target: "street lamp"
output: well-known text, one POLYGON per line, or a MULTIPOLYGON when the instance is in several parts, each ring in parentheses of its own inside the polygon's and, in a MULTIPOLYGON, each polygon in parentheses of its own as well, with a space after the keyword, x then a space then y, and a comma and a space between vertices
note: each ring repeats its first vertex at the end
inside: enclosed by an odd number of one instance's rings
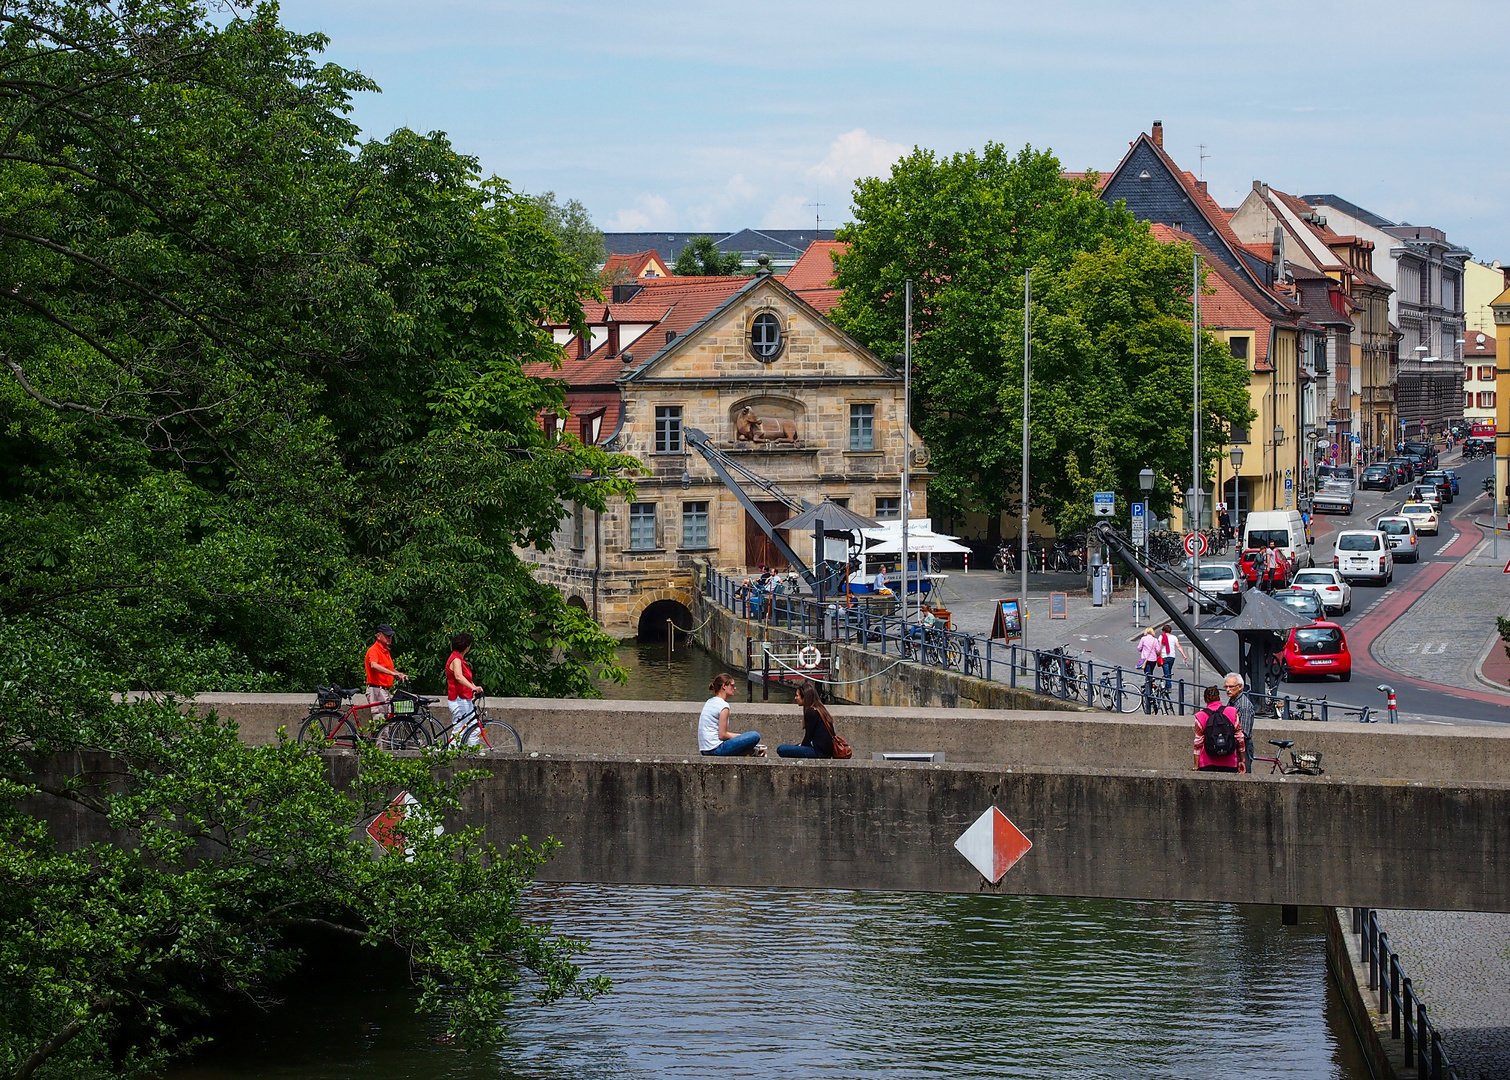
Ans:
POLYGON ((1285 434, 1283 427, 1277 424, 1272 432, 1274 445, 1277 447, 1284 442, 1285 434))
POLYGON ((1230 449, 1229 458, 1234 471, 1235 472, 1240 469, 1244 457, 1244 453, 1241 447, 1234 446, 1230 449))
POLYGON ((1146 492, 1152 491, 1155 485, 1155 475, 1152 469, 1148 468, 1143 468, 1139 474, 1139 481, 1141 489, 1146 492))

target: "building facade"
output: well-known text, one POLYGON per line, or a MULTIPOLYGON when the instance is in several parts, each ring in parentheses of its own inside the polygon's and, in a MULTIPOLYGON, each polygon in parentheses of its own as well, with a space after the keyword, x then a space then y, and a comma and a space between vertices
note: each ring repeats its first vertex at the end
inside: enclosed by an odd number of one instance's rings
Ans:
MULTIPOLYGON (((689 607, 700 563, 734 574, 758 573, 761 566, 783 567, 785 560, 743 502, 694 448, 688 436, 695 429, 757 481, 740 484, 764 520, 775 525, 794 513, 791 501, 817 504, 827 497, 866 517, 901 518, 904 405, 902 378, 895 366, 871 354, 772 274, 712 279, 660 278, 618 288, 612 301, 593 310, 591 332, 579 341, 567 327, 555 329, 565 357, 561 369, 540 365, 529 373, 566 382, 569 418, 546 417, 545 423, 645 463, 633 499, 615 499, 603 515, 575 506, 548 552, 524 551, 540 575, 617 637, 653 631, 676 606, 689 607)), ((926 517, 927 451, 913 434, 910 518, 926 517)), ((791 536, 786 542, 809 566, 815 553, 812 537, 791 536)))

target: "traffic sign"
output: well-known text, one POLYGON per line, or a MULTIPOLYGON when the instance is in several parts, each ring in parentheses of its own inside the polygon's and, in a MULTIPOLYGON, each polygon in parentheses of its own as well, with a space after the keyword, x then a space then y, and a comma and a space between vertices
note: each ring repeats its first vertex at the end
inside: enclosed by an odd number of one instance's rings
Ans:
POLYGON ((1208 547, 1207 537, 1201 532, 1191 532, 1184 537, 1183 546, 1186 554, 1192 557, 1197 557, 1206 554, 1208 547))
POLYGON ((1508 560, 1503 572, 1506 574, 1510 574, 1510 562, 1508 560))
POLYGON ((365 830, 374 843, 387 850, 392 850, 405 846, 404 838, 400 830, 408 807, 420 805, 407 791, 401 791, 392 801, 386 809, 376 817, 365 830))
POLYGON ((1145 513, 1145 503, 1135 502, 1131 504, 1131 541, 1136 546, 1140 546, 1144 543, 1146 522, 1145 513))
POLYGON ((1114 492, 1096 492, 1093 497, 1094 515, 1101 517, 1109 517, 1114 515, 1115 497, 1114 492))
POLYGON ((992 884, 998 883, 1004 874, 1031 849, 1032 843, 1001 811, 993 806, 985 811, 955 842, 956 849, 992 884))

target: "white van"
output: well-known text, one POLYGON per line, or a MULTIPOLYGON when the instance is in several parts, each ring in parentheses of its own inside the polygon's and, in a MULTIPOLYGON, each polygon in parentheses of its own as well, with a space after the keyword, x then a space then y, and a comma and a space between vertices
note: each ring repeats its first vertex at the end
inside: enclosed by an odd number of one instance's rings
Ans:
POLYGON ((1375 530, 1343 530, 1336 534, 1333 558, 1333 566, 1349 581, 1359 578, 1370 578, 1383 585, 1392 581, 1394 562, 1390 547, 1385 535, 1375 530))
POLYGON ((1271 540, 1286 558, 1293 561, 1298 568, 1310 568, 1314 563, 1305 536, 1304 524, 1299 512, 1294 510, 1250 511, 1244 523, 1243 545, 1245 549, 1267 547, 1271 540))

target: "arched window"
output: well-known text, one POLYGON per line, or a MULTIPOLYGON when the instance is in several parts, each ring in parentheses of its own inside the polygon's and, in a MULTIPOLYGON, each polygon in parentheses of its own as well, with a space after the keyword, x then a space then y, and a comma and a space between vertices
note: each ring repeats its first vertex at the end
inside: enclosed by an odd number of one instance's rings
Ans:
POLYGON ((775 314, 768 312, 760 312, 752 322, 750 332, 750 347, 756 358, 767 363, 774 361, 783 350, 783 331, 780 320, 775 314))

